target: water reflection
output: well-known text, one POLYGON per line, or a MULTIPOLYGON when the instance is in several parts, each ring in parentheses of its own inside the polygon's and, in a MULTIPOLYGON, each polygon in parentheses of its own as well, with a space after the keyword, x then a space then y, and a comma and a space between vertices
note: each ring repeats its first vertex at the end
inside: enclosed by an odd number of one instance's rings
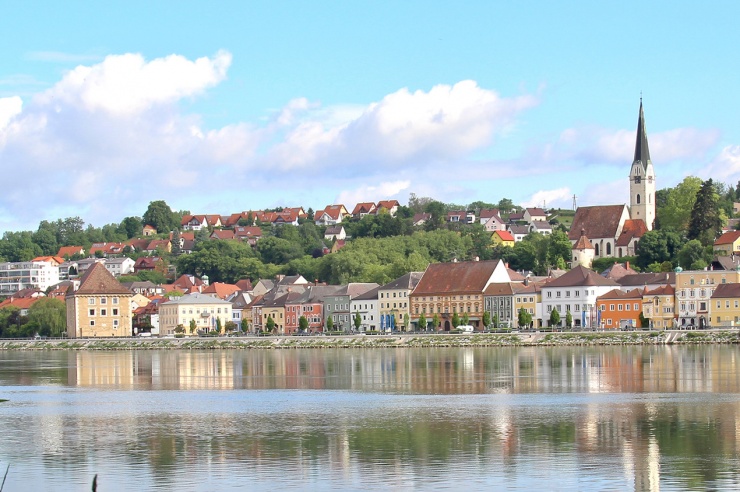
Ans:
POLYGON ((735 347, 702 346, 694 347, 664 347, 464 349, 100 352, 0 352, 0 380, 11 401, 0 406, 0 425, 9 431, 0 443, 1 458, 13 464, 6 490, 78 489, 96 472, 109 484, 128 484, 127 488, 203 490, 249 486, 251 490, 320 488, 329 490, 466 488, 644 490, 735 489, 740 481, 736 468, 740 439, 740 398, 735 347))

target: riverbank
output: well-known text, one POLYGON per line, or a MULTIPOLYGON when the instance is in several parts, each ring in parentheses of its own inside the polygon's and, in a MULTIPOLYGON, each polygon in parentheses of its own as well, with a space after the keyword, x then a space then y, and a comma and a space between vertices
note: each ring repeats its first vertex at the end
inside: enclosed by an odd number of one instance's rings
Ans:
POLYGON ((707 330, 703 331, 600 332, 482 334, 415 334, 386 336, 374 335, 295 337, 297 336, 273 337, 203 338, 134 338, 35 340, 0 340, 0 350, 156 350, 269 349, 322 348, 439 347, 535 346, 591 345, 595 346, 612 345, 703 344, 707 343, 740 344, 740 333, 736 330, 707 330))

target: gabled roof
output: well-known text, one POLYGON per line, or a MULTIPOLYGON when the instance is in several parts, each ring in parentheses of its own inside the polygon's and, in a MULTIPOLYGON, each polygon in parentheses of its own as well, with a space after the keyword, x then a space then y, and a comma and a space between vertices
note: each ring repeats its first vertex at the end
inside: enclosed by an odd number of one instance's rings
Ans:
POLYGON ((508 226, 508 230, 513 234, 520 235, 526 235, 529 233, 529 229, 527 225, 519 225, 513 224, 508 226))
POLYGON ((253 288, 251 280, 247 278, 248 279, 241 279, 234 284, 241 290, 244 291, 251 291, 253 288))
POLYGON ((482 219, 488 219, 495 218, 498 222, 502 222, 502 221, 499 214, 499 210, 497 209, 481 209, 479 214, 479 218, 482 219))
POLYGON ((362 203, 357 203, 351 215, 369 214, 376 210, 376 205, 372 202, 364 202, 362 203))
POLYGON ((585 233, 582 229, 580 236, 572 248, 574 250, 580 250, 595 249, 591 243, 585 233))
POLYGON ((730 231, 723 234, 718 238, 714 241, 714 246, 717 246, 729 244, 734 244, 740 237, 740 230, 736 230, 734 231, 730 231))
POLYGON ((199 278, 191 275, 183 274, 175 281, 172 285, 178 288, 186 291, 192 287, 197 286, 203 285, 203 281, 199 278))
POLYGON ((651 290, 647 290, 644 292, 644 296, 652 295, 665 296, 675 296, 675 288, 670 284, 664 284, 666 285, 661 285, 651 290))
POLYGON ((391 210, 395 207, 401 206, 397 200, 380 200, 377 205, 377 209, 382 209, 391 210))
POLYGON ((234 293, 240 290, 238 286, 232 284, 228 284, 219 282, 214 282, 203 289, 200 293, 207 294, 212 294, 221 299, 226 299, 234 293))
POLYGON ((625 264, 615 262, 613 265, 601 272, 601 275, 607 278, 617 281, 627 275, 633 275, 639 273, 633 269, 629 265, 629 261, 625 264))
POLYGON ((642 219, 629 219, 624 222, 622 231, 616 242, 616 246, 628 246, 632 240, 641 238, 648 230, 648 229, 645 223, 642 219))
POLYGON ((675 284, 675 272, 660 272, 658 273, 638 273, 627 275, 615 280, 623 287, 642 286, 661 284, 675 284))
POLYGON ((495 235, 499 236, 501 240, 506 241, 512 242, 516 240, 515 239, 512 234, 509 231, 497 230, 492 233, 492 236, 495 235))
POLYGON ((37 297, 21 298, 12 298, 12 297, 0 302, 0 310, 5 308, 12 307, 18 308, 20 310, 25 310, 30 308, 34 304, 41 299, 37 297))
POLYGON ((130 291, 114 278, 114 276, 106 269, 104 264, 96 262, 90 266, 80 280, 80 285, 78 289, 71 294, 74 295, 87 295, 106 294, 133 295, 130 291))
POLYGON ((725 284, 718 284, 711 297, 712 298, 740 298, 740 284, 736 283, 727 283, 725 284))
POLYGON ((447 293, 483 292, 501 260, 492 260, 490 261, 477 261, 442 263, 433 263, 428 266, 419 283, 413 292, 413 296, 426 295, 433 295, 447 293))
POLYGON ((53 263, 57 265, 64 263, 64 259, 62 257, 54 256, 41 256, 33 259, 32 262, 38 262, 53 263))
POLYGON ((598 297, 597 300, 609 300, 632 299, 642 299, 644 291, 638 288, 630 290, 626 292, 618 288, 610 291, 598 297))
POLYGON ((66 256, 70 257, 76 254, 84 254, 84 247, 80 246, 61 246, 56 256, 64 258, 66 256))
POLYGON ((612 280, 603 277, 597 273, 582 266, 578 265, 564 274, 545 285, 543 288, 558 287, 593 286, 610 286, 619 287, 618 283, 612 280))
POLYGON ((485 289, 484 294, 486 296, 510 296, 516 293, 521 291, 521 287, 523 284, 516 282, 507 282, 505 283, 492 283, 485 289))
POLYGON ((214 230, 210 236, 212 239, 223 240, 231 240, 235 238, 235 231, 231 230, 214 230))
POLYGON ((569 233, 569 239, 573 241, 577 240, 583 230, 588 237, 592 239, 607 238, 616 238, 619 229, 621 217, 622 217, 627 205, 606 205, 602 206, 579 207, 576 212, 569 233))
POLYGON ((527 213, 531 216, 547 216, 546 212, 541 208, 535 207, 530 207, 532 208, 527 208, 525 209, 527 213))
POLYGON ((416 287, 423 276, 424 272, 410 272, 380 287, 381 290, 386 290, 405 289, 412 290, 416 287))

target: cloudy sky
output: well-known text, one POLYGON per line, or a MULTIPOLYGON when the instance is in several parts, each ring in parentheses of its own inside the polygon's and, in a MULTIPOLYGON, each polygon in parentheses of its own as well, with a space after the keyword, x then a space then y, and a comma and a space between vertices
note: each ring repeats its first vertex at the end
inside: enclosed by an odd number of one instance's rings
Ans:
POLYGON ((173 209, 225 214, 245 210, 299 205, 319 209, 329 204, 396 198, 406 205, 410 193, 461 204, 510 198, 520 204, 570 207, 575 193, 579 205, 625 203, 641 93, 643 98, 651 153, 660 188, 674 185, 689 174, 736 184, 740 176, 740 68, 738 61, 740 2, 581 2, 289 1, 179 2, 161 0, 98 3, 10 1, 0 17, 0 165, 4 185, 0 194, 0 231, 37 229, 39 221, 76 216, 96 226, 143 214, 150 201, 164 199, 173 209))

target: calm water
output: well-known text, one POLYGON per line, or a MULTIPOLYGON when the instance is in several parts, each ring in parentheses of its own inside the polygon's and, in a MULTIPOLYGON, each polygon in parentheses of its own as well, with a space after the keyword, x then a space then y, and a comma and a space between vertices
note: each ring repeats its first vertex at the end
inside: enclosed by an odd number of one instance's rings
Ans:
POLYGON ((538 348, 210 351, 59 352, 0 352, 0 397, 10 400, 0 404, 0 476, 11 464, 4 491, 49 490, 90 490, 93 474, 99 474, 98 490, 442 490, 735 490, 740 488, 740 370, 740 348, 721 346, 690 347, 538 348))

